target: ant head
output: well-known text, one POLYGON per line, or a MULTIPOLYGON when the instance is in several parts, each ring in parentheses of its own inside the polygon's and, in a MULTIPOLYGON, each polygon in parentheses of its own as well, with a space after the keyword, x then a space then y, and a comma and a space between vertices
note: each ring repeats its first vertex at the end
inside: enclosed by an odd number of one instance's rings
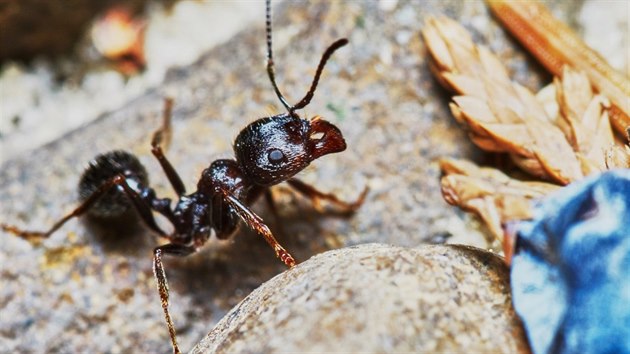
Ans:
POLYGON ((257 185, 270 186, 283 182, 304 169, 312 161, 324 155, 343 151, 346 147, 345 141, 339 129, 332 124, 318 117, 308 120, 297 118, 294 112, 294 116, 284 114, 268 118, 262 118, 252 123, 240 132, 235 141, 234 148, 237 160, 247 178, 257 185))

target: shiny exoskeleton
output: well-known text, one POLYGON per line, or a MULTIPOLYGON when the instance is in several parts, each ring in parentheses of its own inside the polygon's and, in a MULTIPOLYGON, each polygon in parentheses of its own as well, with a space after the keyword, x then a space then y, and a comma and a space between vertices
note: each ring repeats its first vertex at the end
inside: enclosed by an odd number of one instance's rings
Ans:
POLYGON ((86 213, 101 217, 113 217, 134 209, 153 232, 170 242, 154 249, 153 267, 158 289, 174 352, 179 353, 175 331, 168 309, 169 292, 162 260, 163 255, 186 256, 197 251, 209 238, 212 232, 220 239, 225 239, 235 231, 240 220, 263 236, 281 260, 290 268, 297 262, 276 240, 267 226, 248 206, 261 196, 274 206, 269 187, 284 182, 314 202, 325 200, 344 212, 353 212, 363 203, 367 187, 355 202, 343 202, 331 194, 323 193, 293 177, 316 159, 324 155, 345 150, 346 145, 340 129, 317 116, 311 119, 302 119, 296 112, 310 103, 327 60, 338 49, 348 43, 346 39, 337 40, 323 53, 310 88, 304 98, 295 105, 290 105, 280 91, 275 81, 272 55, 270 1, 267 0, 267 71, 275 93, 288 112, 256 120, 241 131, 234 142, 235 159, 214 160, 202 173, 194 192, 187 194, 183 182, 162 151, 170 141, 171 128, 170 123, 172 101, 167 98, 164 113, 164 124, 153 134, 152 150, 178 197, 174 206, 169 198, 159 198, 148 184, 146 170, 132 154, 122 151, 114 151, 97 156, 83 174, 79 185, 80 205, 45 232, 25 231, 13 226, 2 224, 3 229, 25 238, 48 237, 70 219, 86 213), (172 225, 172 231, 167 233, 160 228, 154 218, 153 212, 161 213, 172 225))

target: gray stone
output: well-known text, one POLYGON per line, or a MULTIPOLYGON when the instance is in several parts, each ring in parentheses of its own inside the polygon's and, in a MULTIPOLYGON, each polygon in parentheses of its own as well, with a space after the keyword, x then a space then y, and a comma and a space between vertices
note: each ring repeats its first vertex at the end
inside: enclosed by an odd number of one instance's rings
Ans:
POLYGON ((367 244, 322 253, 264 283, 227 314, 207 336, 191 352, 198 353, 356 352, 368 353, 405 352, 498 352, 508 353, 527 352, 528 346, 520 323, 511 307, 508 270, 500 257, 486 251, 464 246, 424 246, 414 249, 378 244, 367 244))

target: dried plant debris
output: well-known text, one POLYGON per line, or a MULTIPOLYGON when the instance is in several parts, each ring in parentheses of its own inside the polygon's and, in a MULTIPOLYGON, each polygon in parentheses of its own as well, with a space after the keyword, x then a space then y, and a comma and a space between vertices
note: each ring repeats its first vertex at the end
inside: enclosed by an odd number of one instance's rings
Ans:
POLYGON ((626 134, 627 144, 614 146, 607 150, 605 160, 607 168, 611 169, 616 168, 630 168, 630 127, 627 127, 626 134))
POLYGON ((145 21, 138 17, 133 17, 132 9, 122 6, 116 6, 109 9, 106 13, 96 20, 92 26, 90 33, 92 42, 95 48, 102 57, 110 61, 119 72, 126 75, 132 75, 137 73, 146 67, 146 62, 144 50, 144 43, 146 27, 145 21))
POLYGON ((479 168, 470 163, 445 159, 441 163, 443 173, 442 186, 443 195, 448 202, 478 214, 488 224, 491 234, 502 240, 501 225, 509 221, 526 219, 530 216, 528 206, 532 200, 540 198, 556 188, 581 179, 587 175, 615 167, 630 167, 630 148, 615 141, 608 115, 610 104, 607 98, 594 92, 586 75, 564 66, 561 77, 555 78, 554 83, 535 95, 530 90, 510 80, 507 71, 495 55, 486 48, 475 44, 466 30, 454 21, 444 17, 428 19, 423 34, 431 59, 431 68, 440 83, 457 94, 450 106, 455 119, 466 128, 472 141, 485 151, 507 153, 520 169, 546 182, 522 182, 511 178, 495 169, 479 168))
POLYGON ((588 79, 585 74, 571 71, 565 66, 561 79, 555 77, 554 81, 560 113, 557 122, 583 165, 592 164, 594 165, 582 168, 585 173, 606 170, 605 157, 605 151, 614 145, 614 138, 608 115, 609 101, 604 97, 593 93, 588 79))
POLYGON ((566 65, 584 73, 590 82, 597 90, 613 102, 610 112, 612 124, 620 134, 625 134, 625 130, 630 126, 630 82, 626 76, 615 70, 597 53, 590 48, 566 25, 552 16, 544 5, 536 1, 522 1, 488 0, 487 3, 494 14, 502 23, 523 45, 531 53, 555 76, 561 76, 566 65))
POLYGON ((497 169, 493 168, 481 168, 469 161, 444 158, 439 162, 444 175, 441 181, 442 192, 445 200, 450 204, 455 205, 467 210, 477 213, 488 227, 493 236, 501 241, 503 235, 502 226, 503 220, 517 220, 528 219, 532 217, 532 207, 531 201, 538 199, 559 188, 559 186, 543 182, 524 182, 513 179, 497 169))
POLYGON ((605 170, 605 150, 615 144, 607 113, 608 101, 601 96, 592 93, 588 79, 583 75, 565 68, 563 79, 557 79, 556 86, 561 114, 557 117, 548 115, 543 104, 531 91, 515 82, 511 81, 504 66, 487 48, 475 45, 467 32, 455 22, 446 18, 430 18, 423 32, 433 63, 432 67, 439 80, 460 96, 454 97, 451 109, 456 119, 468 129, 473 142, 484 150, 509 153, 515 163, 534 176, 560 184, 566 184, 579 179, 596 169, 605 170), (587 138, 596 130, 598 138, 594 141, 587 138))
MULTIPOLYGON (((536 13, 527 13, 528 22, 511 29, 526 39, 531 33, 528 49, 532 50, 531 43, 542 45, 543 64, 553 66, 554 82, 535 95, 527 89, 509 79, 506 70, 496 57, 485 48, 474 44, 466 31, 455 22, 445 18, 430 18, 423 33, 432 61, 432 70, 442 84, 457 94, 450 106, 454 116, 468 131, 473 142, 486 151, 507 153, 522 170, 546 182, 526 182, 514 179, 494 168, 481 168, 470 162, 444 158, 440 163, 443 174, 441 182, 443 196, 447 202, 478 214, 495 237, 502 241, 507 263, 511 265, 511 285, 515 310, 522 318, 533 353, 588 353, 630 352, 630 339, 624 332, 630 322, 629 294, 630 278, 626 275, 630 262, 630 229, 626 226, 630 211, 630 129, 626 123, 624 141, 618 141, 611 125, 611 118, 618 129, 620 120, 614 104, 619 104, 601 85, 613 80, 602 68, 582 68, 592 52, 564 27, 557 34, 545 14, 542 18, 546 24, 536 27, 536 13)), ((512 2, 505 7, 533 9, 541 6, 532 2, 512 2)), ((630 94, 624 92, 625 103, 630 102, 630 94)), ((503 14, 512 14, 507 10, 498 10, 503 14)))

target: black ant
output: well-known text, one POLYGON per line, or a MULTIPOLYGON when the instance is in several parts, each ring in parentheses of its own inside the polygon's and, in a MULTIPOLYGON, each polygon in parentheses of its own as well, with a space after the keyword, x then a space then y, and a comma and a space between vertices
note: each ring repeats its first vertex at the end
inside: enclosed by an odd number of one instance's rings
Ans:
POLYGON ((357 200, 351 203, 342 201, 332 194, 324 193, 293 177, 322 155, 344 151, 347 145, 338 127, 316 116, 309 120, 300 118, 296 111, 308 105, 313 97, 325 64, 334 52, 348 43, 347 39, 339 39, 327 48, 321 58, 309 91, 296 105, 290 105, 280 91, 275 80, 272 41, 270 0, 266 1, 267 72, 275 93, 288 112, 259 119, 250 124, 239 133, 234 143, 235 159, 222 159, 214 161, 202 173, 195 192, 187 195, 181 178, 164 154, 162 146, 170 142, 172 100, 165 101, 163 126, 154 133, 151 144, 153 154, 157 159, 179 199, 172 209, 170 198, 158 198, 148 184, 147 172, 134 155, 124 151, 113 151, 97 156, 82 175, 79 185, 80 205, 57 222, 47 232, 33 232, 2 224, 2 229, 27 239, 48 237, 70 219, 86 213, 98 217, 116 217, 134 208, 147 226, 156 234, 167 239, 170 243, 154 248, 153 268, 162 305, 174 352, 179 353, 175 329, 168 309, 169 292, 162 260, 162 255, 186 256, 196 252, 209 238, 213 229, 218 239, 226 239, 237 230, 239 217, 250 227, 263 236, 283 263, 292 268, 297 262, 276 240, 261 218, 247 207, 262 195, 273 206, 270 187, 285 182, 315 203, 321 200, 328 201, 346 213, 353 212, 363 203, 368 189, 364 190, 357 200), (174 227, 170 234, 162 230, 154 220, 153 210, 167 218, 174 227))

